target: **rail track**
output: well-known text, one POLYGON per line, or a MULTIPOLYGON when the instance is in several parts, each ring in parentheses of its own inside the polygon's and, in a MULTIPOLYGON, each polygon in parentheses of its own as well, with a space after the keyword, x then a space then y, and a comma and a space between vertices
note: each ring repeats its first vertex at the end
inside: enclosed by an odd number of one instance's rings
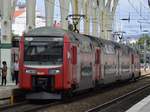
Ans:
POLYGON ((37 110, 49 107, 52 107, 50 106, 61 104, 61 102, 55 101, 56 102, 52 102, 47 104, 41 104, 26 102, 14 105, 8 107, 0 108, 0 112, 30 112, 37 111, 37 110))
POLYGON ((146 73, 148 74, 142 75, 141 76, 138 80, 140 80, 150 77, 150 73, 146 73))
MULTIPOLYGON (((88 93, 88 91, 84 94, 75 95, 75 97, 68 99, 70 100, 58 101, 53 101, 49 103, 45 104, 43 104, 31 103, 27 101, 12 105, 3 107, 0 107, 0 112, 31 112, 46 108, 48 108, 52 106, 60 105, 61 104, 75 101, 86 98, 87 97, 88 97, 98 94, 102 92, 105 92, 114 88, 120 87, 120 85, 123 86, 127 84, 120 84, 115 86, 109 87, 107 88, 102 91, 101 89, 97 90, 96 90, 93 92, 88 93)), ((147 74, 142 76, 137 80, 142 80, 149 77, 147 76, 150 75, 150 74, 147 74)), ((110 102, 114 102, 112 101, 108 102, 107 103, 100 106, 98 106, 97 109, 99 107, 101 108, 106 106, 107 104, 108 103, 108 105, 113 104, 110 102)), ((96 111, 92 111, 92 109, 89 110, 86 112, 94 112, 96 111)), ((150 86, 150 85, 148 85, 145 87, 143 87, 143 89, 147 87, 150 86)), ((135 90, 135 92, 137 91, 139 90, 135 90)), ((94 110, 97 107, 94 108, 93 108, 94 110)), ((120 99, 118 98, 117 98, 118 100, 120 99)), ((123 97, 122 95, 121 98, 123 97)), ((130 83, 126 83, 128 84, 130 83)), ((114 101, 115 103, 115 100, 114 101)))
MULTIPOLYGON (((103 104, 97 106, 86 111, 87 112, 105 112, 108 107, 109 107, 109 110, 111 109, 110 106, 114 105, 115 104, 116 106, 116 103, 120 102, 125 99, 130 97, 132 95, 138 97, 136 94, 140 93, 147 90, 148 88, 150 92, 150 84, 148 84, 143 87, 141 87, 137 89, 126 94, 114 99, 107 102, 103 104)), ((107 110, 107 112, 111 112, 110 111, 107 110)), ((113 112, 113 110, 111 111, 113 112)))

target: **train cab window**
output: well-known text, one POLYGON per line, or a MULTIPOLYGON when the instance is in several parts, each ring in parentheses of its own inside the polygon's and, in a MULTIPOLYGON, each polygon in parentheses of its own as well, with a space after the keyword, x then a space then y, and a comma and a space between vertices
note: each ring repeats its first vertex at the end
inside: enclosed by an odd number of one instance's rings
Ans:
POLYGON ((44 65, 59 65, 63 63, 63 42, 61 41, 50 40, 48 41, 39 41, 35 40, 33 41, 29 41, 29 42, 25 44, 25 51, 24 55, 25 59, 24 60, 25 64, 32 64, 39 65, 37 64, 44 65))

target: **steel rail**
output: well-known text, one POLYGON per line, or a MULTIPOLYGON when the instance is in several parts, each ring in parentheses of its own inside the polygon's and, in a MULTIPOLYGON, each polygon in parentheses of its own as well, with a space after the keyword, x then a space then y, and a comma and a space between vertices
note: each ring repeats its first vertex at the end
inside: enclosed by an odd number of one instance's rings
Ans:
POLYGON ((113 104, 126 98, 129 96, 141 91, 142 90, 143 90, 150 87, 150 84, 147 85, 143 87, 141 87, 135 90, 125 94, 121 96, 107 102, 103 104, 97 106, 86 111, 84 112, 97 112, 102 109, 103 109, 113 104))
POLYGON ((32 104, 28 102, 24 103, 23 103, 16 105, 10 106, 7 108, 8 107, 2 108, 1 107, 0 112, 31 112, 39 110, 39 109, 48 108, 48 107, 56 105, 61 104, 61 102, 55 102, 47 104, 39 104, 41 105, 37 104, 32 104))
POLYGON ((0 112, 6 110, 20 106, 28 104, 27 103, 27 101, 23 101, 25 102, 16 103, 12 105, 0 106, 0 112))

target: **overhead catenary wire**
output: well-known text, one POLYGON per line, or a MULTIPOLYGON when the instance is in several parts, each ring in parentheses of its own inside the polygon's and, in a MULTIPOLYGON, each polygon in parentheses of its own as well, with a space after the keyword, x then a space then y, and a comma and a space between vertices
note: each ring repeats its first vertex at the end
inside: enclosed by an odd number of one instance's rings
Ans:
POLYGON ((150 14, 150 10, 148 6, 147 8, 143 2, 143 0, 140 0, 141 3, 144 9, 146 9, 150 14))
POLYGON ((146 18, 142 16, 138 10, 137 8, 136 10, 136 8, 130 0, 128 0, 128 2, 130 5, 135 11, 143 20, 147 21, 148 24, 150 24, 149 19, 146 18))
MULTIPOLYGON (((130 7, 129 6, 127 10, 127 8, 122 8, 118 7, 118 9, 115 15, 116 19, 116 21, 119 21, 115 23, 117 27, 117 25, 119 25, 118 23, 122 24, 124 26, 124 30, 128 32, 128 33, 133 29, 137 29, 138 32, 142 31, 141 29, 140 31, 136 28, 139 28, 139 25, 142 26, 143 29, 148 29, 150 28, 149 24, 150 24, 149 18, 150 16, 148 12, 150 12, 150 8, 148 9, 146 9, 146 3, 144 7, 143 8, 144 2, 143 4, 144 0, 140 5, 141 5, 139 8, 138 3, 140 3, 141 0, 139 0, 139 1, 135 3, 135 0, 131 1, 132 0, 129 0, 127 1, 130 7), (128 19, 132 20, 130 22, 128 21, 123 21, 126 22, 124 25, 121 23, 122 19, 128 19), (129 16, 129 12, 130 14, 130 18, 125 18, 129 16), (138 24, 139 22, 138 21, 142 22, 139 24, 138 24), (133 25, 135 25, 136 24, 135 28, 133 25), (122 11, 121 13, 119 12, 122 11), (132 24, 132 28, 131 26, 132 24)), ((121 6, 120 4, 119 6, 121 6)))

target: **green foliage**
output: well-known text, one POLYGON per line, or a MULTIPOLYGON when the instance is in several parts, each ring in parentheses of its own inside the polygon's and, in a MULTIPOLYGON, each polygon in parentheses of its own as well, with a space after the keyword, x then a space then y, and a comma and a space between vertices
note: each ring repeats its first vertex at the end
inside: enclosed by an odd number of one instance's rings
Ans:
MULTIPOLYGON (((137 43, 138 45, 143 46, 144 46, 144 42, 146 39, 147 45, 147 49, 150 50, 150 36, 147 34, 143 34, 140 38, 137 43)), ((143 47, 143 48, 144 48, 145 47, 143 47)))
POLYGON ((143 34, 138 41, 139 46, 140 45, 144 45, 144 41, 147 40, 147 44, 150 44, 150 36, 147 34, 143 34))

